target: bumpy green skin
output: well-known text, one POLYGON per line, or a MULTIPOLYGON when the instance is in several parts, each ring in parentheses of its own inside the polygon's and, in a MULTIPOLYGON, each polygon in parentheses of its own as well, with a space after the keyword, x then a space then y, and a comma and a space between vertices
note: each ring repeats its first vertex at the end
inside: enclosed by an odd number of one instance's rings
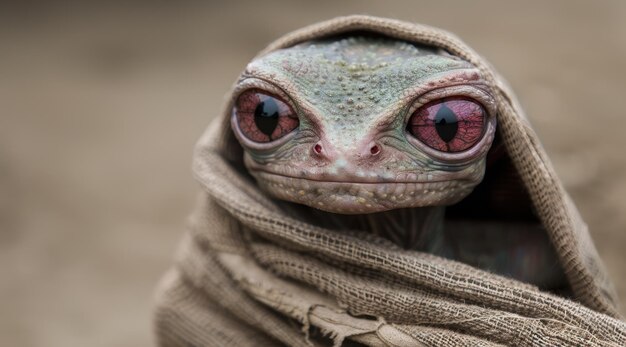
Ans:
POLYGON ((243 91, 254 88, 274 94, 287 101, 297 114, 300 122, 298 129, 286 136, 270 143, 260 144, 252 142, 241 133, 233 116, 233 130, 245 150, 245 164, 262 188, 275 197, 335 213, 350 214, 370 213, 408 207, 437 206, 453 204, 468 195, 484 176, 486 154, 492 142, 495 131, 494 100, 478 71, 468 63, 446 54, 389 39, 356 37, 305 43, 269 54, 251 62, 237 84, 234 99, 243 91), (482 103, 489 114, 485 137, 474 147, 461 153, 442 153, 427 147, 406 131, 407 122, 413 111, 425 103, 447 96, 468 96, 482 103), (316 144, 321 146, 321 154, 313 149, 316 144))

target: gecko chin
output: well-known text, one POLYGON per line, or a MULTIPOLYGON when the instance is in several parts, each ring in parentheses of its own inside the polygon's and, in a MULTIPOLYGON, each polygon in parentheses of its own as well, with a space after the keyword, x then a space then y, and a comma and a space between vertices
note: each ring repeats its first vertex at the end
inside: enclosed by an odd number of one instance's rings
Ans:
POLYGON ((342 214, 357 214, 381 212, 395 209, 455 204, 470 194, 474 186, 471 182, 459 180, 436 182, 358 182, 320 181, 279 175, 258 171, 253 173, 260 187, 275 198, 309 206, 324 211, 342 214))

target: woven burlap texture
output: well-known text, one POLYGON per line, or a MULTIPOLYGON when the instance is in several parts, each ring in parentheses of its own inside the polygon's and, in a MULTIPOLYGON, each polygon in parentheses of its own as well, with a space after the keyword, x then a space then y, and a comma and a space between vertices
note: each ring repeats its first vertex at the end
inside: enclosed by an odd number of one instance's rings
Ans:
POLYGON ((213 123, 198 143, 194 157, 194 173, 203 190, 178 253, 176 264, 164 278, 158 290, 154 329, 160 346, 315 346, 327 342, 338 346, 347 340, 373 346, 626 346, 626 324, 620 320, 615 297, 584 223, 562 186, 537 138, 508 86, 482 58, 452 34, 431 27, 369 16, 347 16, 320 23, 291 33, 270 44, 259 56, 309 40, 356 31, 367 31, 406 41, 440 48, 475 65, 491 85, 497 104, 499 130, 507 152, 521 177, 540 219, 557 253, 573 293, 572 300, 541 291, 533 286, 489 273, 467 265, 419 252, 403 250, 381 239, 323 229, 303 222, 288 214, 256 187, 241 165, 242 150, 233 137, 229 122, 233 100, 227 102, 220 117, 213 123), (312 328, 327 337, 328 341, 309 337, 312 328))

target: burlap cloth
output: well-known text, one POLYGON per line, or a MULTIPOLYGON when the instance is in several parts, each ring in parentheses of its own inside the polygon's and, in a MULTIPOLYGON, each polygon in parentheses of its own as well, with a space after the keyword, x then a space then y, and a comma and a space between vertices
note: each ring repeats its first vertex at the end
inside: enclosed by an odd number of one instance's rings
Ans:
POLYGON ((456 262, 414 251, 403 250, 381 239, 319 228, 294 218, 257 188, 242 166, 242 150, 230 132, 229 121, 232 99, 226 104, 221 115, 209 128, 197 145, 194 160, 194 172, 204 191, 190 220, 189 231, 181 245, 175 265, 162 281, 157 294, 158 303, 155 315, 155 330, 159 346, 226 346, 323 345, 360 344, 376 346, 470 346, 479 345, 554 346, 626 346, 626 325, 619 317, 616 300, 585 225, 557 177, 550 162, 511 91, 486 61, 452 34, 431 27, 369 16, 349 16, 326 21, 288 34, 268 46, 260 55, 312 39, 354 31, 368 31, 411 42, 439 47, 473 64, 480 69, 493 89, 498 106, 498 125, 505 147, 531 198, 533 206, 557 253, 573 294, 567 299, 540 290, 535 287, 456 262))

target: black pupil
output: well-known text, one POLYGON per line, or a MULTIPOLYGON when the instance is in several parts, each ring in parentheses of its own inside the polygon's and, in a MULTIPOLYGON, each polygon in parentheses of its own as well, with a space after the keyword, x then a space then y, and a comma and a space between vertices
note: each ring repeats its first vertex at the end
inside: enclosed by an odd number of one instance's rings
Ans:
POLYGON ((444 142, 449 142, 454 139, 458 130, 458 120, 456 114, 449 108, 444 104, 443 104, 437 112, 435 116, 435 126, 437 133, 444 142))
POLYGON ((271 135, 277 127, 279 115, 279 109, 275 99, 269 98, 264 101, 259 103, 256 107, 254 114, 254 120, 256 125, 260 131, 271 138, 271 135))

